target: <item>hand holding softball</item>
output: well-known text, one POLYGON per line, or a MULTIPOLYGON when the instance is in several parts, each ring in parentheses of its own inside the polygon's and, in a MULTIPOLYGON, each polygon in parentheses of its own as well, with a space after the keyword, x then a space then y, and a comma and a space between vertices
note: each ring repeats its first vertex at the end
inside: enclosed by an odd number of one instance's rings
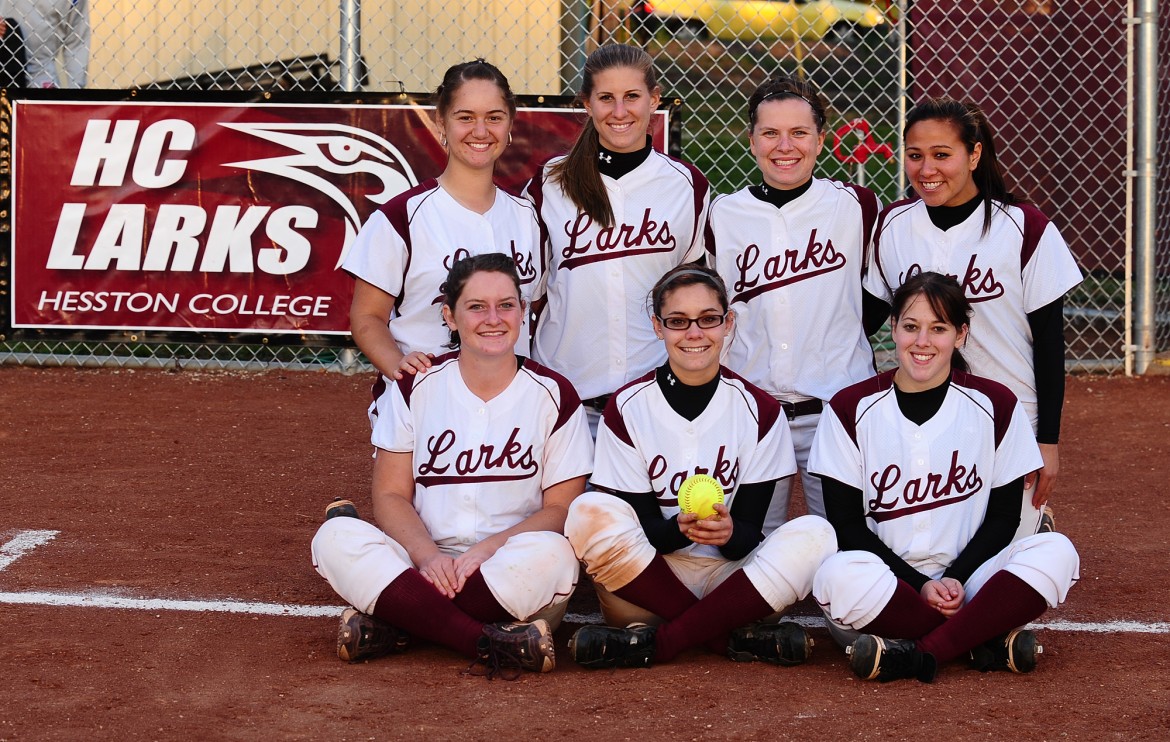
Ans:
POLYGON ((693 513, 700 519, 708 518, 716 514, 714 507, 715 503, 724 504, 724 493, 720 484, 712 477, 702 474, 697 474, 689 477, 683 482, 678 491, 678 499, 680 511, 684 513, 693 513))
POLYGON ((722 503, 716 503, 713 507, 713 516, 701 519, 694 513, 680 513, 677 520, 681 532, 694 543, 716 546, 723 546, 730 540, 733 530, 733 521, 726 506, 722 503))

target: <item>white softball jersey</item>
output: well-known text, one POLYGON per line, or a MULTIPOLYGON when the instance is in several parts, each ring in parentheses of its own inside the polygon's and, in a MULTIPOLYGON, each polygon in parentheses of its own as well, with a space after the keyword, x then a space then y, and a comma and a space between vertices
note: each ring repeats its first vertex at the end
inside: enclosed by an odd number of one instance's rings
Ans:
MULTIPOLYGON (((463 207, 433 178, 393 198, 371 216, 359 232, 341 268, 396 298, 389 327, 403 355, 413 351, 436 354, 445 353, 451 337, 441 315, 446 277, 455 260, 474 255, 499 252, 513 256, 521 281, 522 297, 530 303, 539 281, 539 230, 532 205, 497 188, 494 204, 484 215, 463 207)), ((529 355, 529 327, 526 315, 516 347, 518 355, 529 355)))
POLYGON ((871 190, 827 179, 814 179, 807 192, 780 208, 754 197, 747 188, 713 200, 708 221, 707 249, 714 254, 715 267, 727 285, 731 309, 736 312, 736 326, 723 362, 778 399, 795 402, 811 398, 829 400, 838 390, 874 375, 873 353, 862 324, 862 278, 865 255, 880 203, 871 190))
POLYGON ((1003 384, 955 370, 942 406, 932 418, 920 426, 905 418, 900 411, 893 383, 893 370, 841 390, 822 413, 809 461, 809 470, 862 490, 868 526, 906 563, 936 580, 970 542, 984 518, 991 489, 1007 484, 1043 465, 1040 453, 1026 416, 1012 393, 1003 384))
POLYGON ((612 228, 600 228, 548 179, 549 168, 563 158, 553 158, 525 189, 536 209, 544 242, 542 271, 547 282, 547 305, 538 321, 532 357, 567 377, 585 400, 608 394, 665 362, 665 350, 653 331, 648 308, 648 294, 659 278, 672 267, 704 258, 703 228, 709 203, 709 184, 705 177, 691 165, 653 150, 642 164, 618 179, 602 175, 616 221, 612 228))
POLYGON ((594 448, 579 398, 567 379, 525 358, 511 384, 491 401, 484 401, 472 393, 463 382, 456 353, 440 357, 426 374, 409 375, 391 386, 386 413, 379 417, 370 440, 380 450, 412 453, 415 484, 414 507, 437 545, 459 552, 524 520, 542 507, 544 489, 591 472, 594 448))
MULTIPOLYGON (((795 474, 796 464, 786 419, 777 401, 726 368, 720 368, 720 383, 705 410, 691 422, 673 410, 663 395, 652 372, 622 388, 611 401, 598 432, 597 448, 592 482, 595 486, 626 492, 654 492, 665 519, 679 514, 678 491, 684 480, 693 474, 706 474, 717 480, 724 489, 725 504, 731 508, 740 483, 766 482, 795 474)), ((723 558, 715 546, 693 544, 684 551, 700 556, 723 558)))
POLYGON ((962 352, 973 373, 1006 384, 1028 411, 1034 427, 1037 397, 1031 332, 1026 315, 1056 300, 1080 283, 1083 277, 1070 250, 1055 226, 1033 205, 1008 206, 992 201, 992 222, 988 234, 983 236, 983 208, 979 208, 961 224, 944 231, 932 224, 924 202, 917 199, 890 204, 881 214, 875 236, 871 264, 864 283, 869 293, 889 301, 897 288, 916 272, 935 271, 957 278, 974 310, 968 338, 962 352))

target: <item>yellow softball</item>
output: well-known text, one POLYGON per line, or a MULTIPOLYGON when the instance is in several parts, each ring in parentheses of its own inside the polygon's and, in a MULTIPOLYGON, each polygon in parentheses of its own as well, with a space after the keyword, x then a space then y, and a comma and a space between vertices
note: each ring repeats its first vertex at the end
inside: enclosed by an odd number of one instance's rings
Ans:
POLYGON ((715 514, 714 504, 724 502, 724 492, 718 481, 707 475, 697 474, 689 477, 682 483, 678 493, 678 498, 680 510, 685 513, 696 513, 699 518, 703 519, 715 514))

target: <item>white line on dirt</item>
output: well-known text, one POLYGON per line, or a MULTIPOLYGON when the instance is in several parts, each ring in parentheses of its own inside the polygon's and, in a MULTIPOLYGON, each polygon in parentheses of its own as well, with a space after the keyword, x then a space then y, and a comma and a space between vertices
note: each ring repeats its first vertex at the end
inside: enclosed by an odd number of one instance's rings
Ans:
MULTIPOLYGON (((0 592, 0 604, 36 605, 140 610, 157 612, 166 611, 211 612, 254 615, 320 618, 337 618, 346 606, 319 606, 282 604, 228 600, 190 600, 135 598, 97 593, 11 592, 0 592)), ((1090 622, 1053 621, 1031 624, 1031 628, 1062 632, 1170 634, 1170 622, 1145 623, 1132 621, 1090 622)), ((599 613, 567 613, 564 622, 576 624, 599 624, 604 621, 599 613)), ((818 616, 793 616, 785 618, 807 628, 823 628, 823 619, 818 616)))
POLYGON ((0 546, 0 571, 2 571, 29 551, 52 540, 60 532, 55 530, 27 530, 19 533, 9 541, 0 546))
MULTIPOLYGON (((77 593, 31 592, 0 592, 0 604, 57 606, 162 611, 213 612, 239 614, 320 618, 339 616, 346 606, 320 606, 281 604, 232 600, 189 600, 128 597, 97 592, 77 593)), ((1145 623, 1134 621, 1087 622, 1051 621, 1029 624, 1033 628, 1065 632, 1170 634, 1170 622, 1145 623)), ((0 572, 31 550, 52 540, 60 532, 53 530, 29 530, 21 532, 0 547, 0 572)), ((563 618, 566 622, 576 624, 602 624, 604 618, 598 613, 569 613, 563 618)), ((785 618, 809 629, 823 627, 824 619, 819 616, 792 616, 785 618)))
POLYGON ((323 606, 295 605, 227 600, 188 600, 137 598, 91 593, 72 594, 45 592, 0 592, 0 603, 30 605, 124 609, 155 611, 215 612, 258 615, 312 617, 339 617, 345 606, 323 606))

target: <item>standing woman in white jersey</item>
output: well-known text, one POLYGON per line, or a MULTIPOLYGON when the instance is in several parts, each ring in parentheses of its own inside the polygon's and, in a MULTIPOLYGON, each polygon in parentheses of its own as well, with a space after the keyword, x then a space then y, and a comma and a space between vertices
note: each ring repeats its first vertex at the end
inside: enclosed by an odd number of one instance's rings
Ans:
MULTIPOLYGON (((406 370, 426 369, 429 355, 445 352, 448 336, 441 313, 444 280, 455 259, 496 251, 512 257, 521 279, 523 298, 530 301, 538 280, 539 231, 531 204, 498 188, 493 181, 494 166, 510 141, 516 106, 507 78, 491 63, 479 59, 449 67, 435 94, 436 123, 448 160, 442 173, 395 197, 368 218, 341 267, 356 278, 350 314, 351 332, 358 346, 381 374, 374 386, 371 425, 382 407, 386 387, 406 370)), ((517 354, 530 355, 527 323, 517 338, 517 354)))
POLYGON ((598 436, 593 488, 573 502, 565 531, 596 586, 607 626, 587 626, 577 631, 569 645, 574 660, 587 667, 642 666, 668 661, 690 647, 706 646, 739 661, 759 660, 784 665, 801 664, 812 646, 803 629, 793 622, 759 623, 807 596, 817 568, 837 547, 827 521, 812 515, 792 520, 765 538, 762 527, 776 480, 794 474, 795 466, 788 430, 779 402, 719 364, 722 346, 735 321, 722 280, 710 269, 685 266, 664 274, 652 292, 653 325, 669 357, 661 366, 618 390, 609 400, 598 436), (702 473, 719 483, 726 499, 705 519, 679 510, 679 491, 685 480, 702 473))
POLYGON ((549 671, 555 663, 551 633, 562 618, 578 574, 578 563, 562 531, 569 505, 582 490, 592 466, 593 444, 579 399, 566 379, 514 353, 526 309, 512 259, 504 254, 486 254, 458 260, 448 275, 443 315, 459 352, 437 357, 427 374, 407 374, 388 390, 389 401, 371 436, 376 449, 372 493, 375 524, 362 521, 349 501, 334 502, 312 543, 313 566, 352 607, 342 615, 338 638, 338 656, 353 661, 404 648, 407 635, 438 643, 481 662, 489 672, 515 670, 549 671))
POLYGON ((570 153, 551 159, 526 187, 526 194, 536 208, 542 231, 546 303, 538 315, 533 358, 568 377, 585 401, 594 430, 609 395, 624 384, 659 366, 666 357, 645 311, 644 300, 659 277, 670 268, 704 258, 702 230, 709 201, 709 184, 695 167, 653 150, 647 131, 661 96, 651 57, 638 47, 606 44, 590 54, 585 64, 579 99, 590 116, 570 153))
POLYGON ((824 411, 814 442, 808 468, 823 479, 825 504, 842 551, 826 560, 815 577, 813 594, 825 613, 834 639, 849 646, 851 668, 860 678, 886 681, 912 677, 931 683, 940 664, 967 655, 976 669, 1030 672, 1040 651, 1032 631, 1019 629, 1062 601, 1078 577, 1079 557, 1067 536, 1042 532, 1014 542, 1026 475, 1039 465, 1041 457, 1022 407, 1006 385, 967 373, 959 348, 969 348, 971 306, 955 279, 928 271, 909 278, 893 296, 893 331, 898 368, 840 391, 824 411))
MULTIPOLYGON (((823 404, 842 388, 873 375, 874 361, 863 319, 866 309, 874 310, 875 331, 888 317, 888 307, 877 301, 863 302, 862 278, 865 256, 880 206, 876 195, 863 187, 812 176, 825 139, 826 104, 813 84, 783 75, 764 82, 748 99, 749 144, 759 170, 759 183, 713 200, 709 215, 707 246, 728 289, 738 320, 724 363, 781 402, 790 425, 808 513, 825 516, 819 480, 807 471, 809 450, 823 404)), ((779 481, 764 528, 767 534, 787 520, 793 477, 779 481)))
POLYGON ((1043 464, 1029 480, 1017 538, 1051 528, 1051 518, 1042 518, 1059 470, 1058 442, 1064 395, 1064 295, 1082 280, 1081 272, 1059 230, 1035 207, 1008 189, 998 159, 994 134, 984 114, 976 105, 945 98, 924 100, 910 110, 905 129, 905 172, 918 197, 889 205, 880 216, 866 286, 873 295, 887 300, 906 279, 919 271, 937 271, 957 278, 974 308, 966 356, 974 373, 1005 383, 1021 401, 1030 420, 1043 456, 1043 464))

